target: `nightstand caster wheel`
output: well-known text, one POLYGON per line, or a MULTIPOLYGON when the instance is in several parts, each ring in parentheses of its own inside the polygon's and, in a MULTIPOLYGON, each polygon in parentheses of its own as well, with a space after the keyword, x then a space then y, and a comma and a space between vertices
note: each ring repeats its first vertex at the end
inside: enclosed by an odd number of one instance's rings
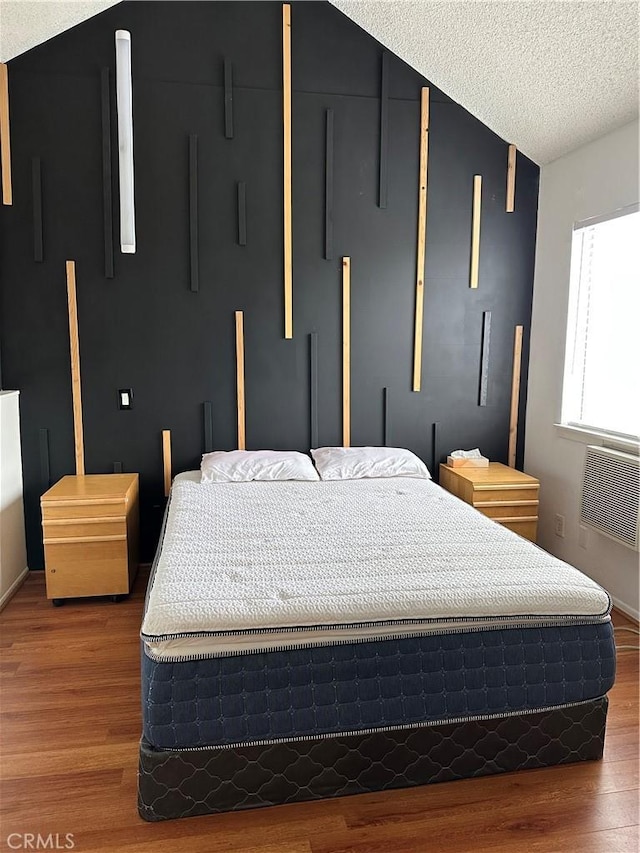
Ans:
POLYGON ((121 594, 117 594, 119 595, 113 595, 110 597, 112 602, 114 603, 118 603, 124 600, 125 596, 121 594))
POLYGON ((58 598, 53 598, 52 601, 54 607, 59 607, 63 605, 64 603, 64 599, 58 598))

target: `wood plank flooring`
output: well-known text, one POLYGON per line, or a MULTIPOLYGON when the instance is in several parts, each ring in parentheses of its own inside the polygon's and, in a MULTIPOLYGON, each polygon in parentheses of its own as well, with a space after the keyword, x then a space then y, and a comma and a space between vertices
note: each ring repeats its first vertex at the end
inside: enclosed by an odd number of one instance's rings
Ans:
MULTIPOLYGON (((76 601, 55 609, 45 598, 43 573, 33 573, 0 616, 1 800, 0 849, 9 849, 9 833, 56 834, 64 846, 66 833, 73 833, 74 850, 132 853, 423 853, 509 853, 514 850, 529 853, 635 853, 638 849, 638 653, 619 652, 617 683, 612 691, 604 761, 529 771, 390 792, 153 824, 142 822, 136 811, 137 750, 141 727, 139 691, 139 628, 147 574, 140 572, 131 598, 119 604, 101 600, 76 601)), ((637 636, 626 632, 617 635, 619 644, 637 645, 637 636)), ((616 625, 631 625, 622 615, 614 614, 616 625)))

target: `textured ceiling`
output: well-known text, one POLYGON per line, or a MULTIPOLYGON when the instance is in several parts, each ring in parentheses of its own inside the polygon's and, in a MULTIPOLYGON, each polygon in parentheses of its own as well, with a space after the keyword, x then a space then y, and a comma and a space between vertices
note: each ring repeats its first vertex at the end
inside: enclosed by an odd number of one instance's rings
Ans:
MULTIPOLYGON (((637 0, 421 0, 332 0, 333 4, 500 135, 537 162, 545 163, 635 118, 638 114, 638 18, 640 6, 637 0)), ((117 0, 0 0, 0 60, 10 59, 112 5, 117 0)))
POLYGON ((119 0, 0 0, 0 60, 5 62, 115 4, 119 0))
POLYGON ((539 164, 550 162, 563 154, 635 118, 638 114, 638 27, 639 3, 622 0, 457 0, 387 0, 332 0, 333 4, 461 105, 539 164))

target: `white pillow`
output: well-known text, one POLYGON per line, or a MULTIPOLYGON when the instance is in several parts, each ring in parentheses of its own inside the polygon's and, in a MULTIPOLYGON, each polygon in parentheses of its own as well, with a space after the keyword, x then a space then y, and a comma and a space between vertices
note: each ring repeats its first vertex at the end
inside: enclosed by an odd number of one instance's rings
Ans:
POLYGON ((431 479, 431 475, 423 462, 414 454, 407 449, 384 447, 324 447, 310 451, 322 480, 343 480, 369 478, 405 477, 431 479))
POLYGON ((224 483, 258 481, 309 480, 317 481, 319 477, 309 457, 299 452, 263 450, 253 451, 238 450, 229 452, 217 451, 203 455, 201 465, 201 483, 224 483))

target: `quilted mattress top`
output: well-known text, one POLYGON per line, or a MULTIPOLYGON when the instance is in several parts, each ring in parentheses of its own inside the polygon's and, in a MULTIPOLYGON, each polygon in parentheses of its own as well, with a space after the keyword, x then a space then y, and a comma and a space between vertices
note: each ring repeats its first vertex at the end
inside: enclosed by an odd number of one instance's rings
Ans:
POLYGON ((577 570, 479 513, 432 482, 415 479, 386 479, 321 482, 262 482, 201 485, 196 471, 175 477, 162 538, 150 584, 142 629, 147 652, 157 658, 224 654, 431 631, 456 630, 514 624, 558 624, 571 621, 594 622, 608 620, 611 599, 601 587, 577 570))

